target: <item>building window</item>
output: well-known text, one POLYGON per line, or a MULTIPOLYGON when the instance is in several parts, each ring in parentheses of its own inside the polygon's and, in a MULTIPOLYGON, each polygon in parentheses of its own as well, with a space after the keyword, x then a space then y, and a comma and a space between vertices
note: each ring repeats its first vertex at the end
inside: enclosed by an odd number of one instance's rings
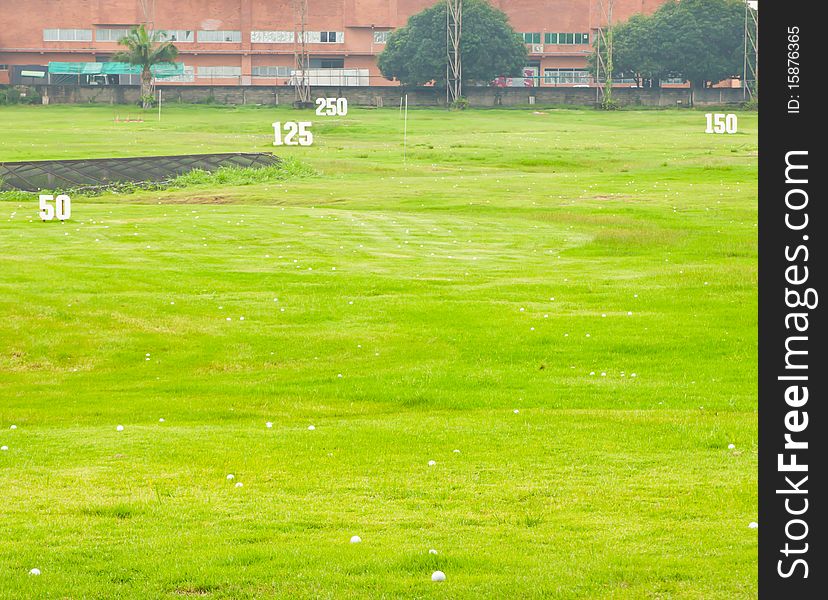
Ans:
POLYGON ((252 76, 257 77, 280 78, 287 78, 291 76, 291 73, 294 68, 290 66, 252 66, 252 76))
POLYGON ((311 58, 309 68, 314 69, 344 69, 344 58, 333 58, 317 59, 311 58))
POLYGON ((193 82, 195 78, 195 71, 194 67, 183 65, 183 74, 165 78, 163 80, 164 82, 179 83, 193 82))
POLYGON ((103 42, 117 42, 121 39, 128 36, 131 30, 122 28, 113 29, 109 28, 104 28, 100 29, 95 29, 95 35, 96 41, 103 42))
POLYGON ((546 44, 572 45, 583 44, 589 44, 589 33, 544 33, 544 40, 546 44))
POLYGON ((193 30, 159 30, 156 32, 159 40, 163 42, 186 43, 194 42, 195 35, 193 30))
POLYGON ((241 76, 241 66, 198 66, 197 78, 237 78, 241 76))
POLYGON ((344 32, 322 31, 323 32, 313 31, 305 31, 305 43, 344 43, 344 32))
POLYGON ((544 70, 544 83, 551 85, 566 84, 587 85, 591 83, 591 76, 589 71, 579 69, 563 68, 548 68, 544 70))
POLYGON ((387 31, 373 31, 373 44, 386 44, 390 31, 386 30, 387 31))
POLYGON ((198 30, 198 42, 221 43, 237 43, 241 42, 241 32, 236 30, 214 30, 210 31, 204 30, 198 30))
POLYGON ((541 44, 541 35, 538 31, 538 33, 523 33, 523 39, 525 44, 541 44))
POLYGON ((43 41, 92 41, 92 29, 43 29, 43 41))
POLYGON ((250 38, 251 43, 293 43, 295 38, 295 33, 292 31, 251 31, 250 38))

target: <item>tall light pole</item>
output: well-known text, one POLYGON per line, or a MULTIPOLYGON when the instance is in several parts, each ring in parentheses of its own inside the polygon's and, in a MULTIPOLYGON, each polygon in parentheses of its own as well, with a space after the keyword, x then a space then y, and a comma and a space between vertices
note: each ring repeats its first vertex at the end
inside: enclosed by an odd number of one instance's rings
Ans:
POLYGON ((294 32, 294 52, 296 69, 293 76, 295 93, 294 105, 298 107, 302 107, 310 102, 311 91, 308 77, 306 72, 309 66, 309 57, 306 46, 306 34, 305 30, 308 6, 307 5, 307 0, 293 0, 294 16, 295 21, 294 32))
POLYGON ((745 0, 744 40, 743 77, 742 79, 743 91, 745 99, 755 99, 758 93, 758 0, 745 0))
POLYGON ((462 97, 462 70, 460 45, 462 29, 462 0, 446 0, 447 16, 446 32, 447 38, 447 74, 446 78, 447 88, 447 103, 451 105, 462 97))
POLYGON ((614 0, 598 0, 598 11, 599 15, 596 78, 602 106, 606 107, 612 104, 613 46, 613 14, 614 0), (601 84, 601 74, 603 70, 605 82, 601 84), (602 52, 602 45, 604 50, 605 56, 602 52))

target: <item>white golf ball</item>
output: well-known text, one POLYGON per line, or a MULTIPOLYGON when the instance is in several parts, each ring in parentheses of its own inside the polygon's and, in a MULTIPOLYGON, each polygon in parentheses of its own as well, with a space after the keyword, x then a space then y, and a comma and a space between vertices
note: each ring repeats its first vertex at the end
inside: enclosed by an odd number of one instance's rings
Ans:
POLYGON ((273 424, 272 422, 266 422, 266 428, 272 428, 273 424))
POLYGON ((314 425, 310 425, 309 427, 308 425, 308 430, 310 431, 314 431, 316 429, 314 425))
POLYGON ((749 528, 754 529, 758 528, 758 523, 756 522, 750 522, 748 526, 749 528))
POLYGON ((42 575, 40 569, 36 568, 34 568, 29 571, 29 575, 36 576, 42 575))
POLYGON ((360 536, 356 535, 355 535, 350 538, 350 543, 361 543, 362 540, 361 540, 360 536))
POLYGON ((435 571, 432 575, 431 577, 432 581, 437 582, 442 582, 446 580, 446 574, 441 571, 435 571))
POLYGON ((232 474, 228 474, 226 477, 227 480, 231 480, 235 479, 235 478, 234 474, 230 473, 232 474))
POLYGON ((119 432, 124 430, 124 426, 123 425, 119 425, 116 427, 116 431, 120 431, 119 432))

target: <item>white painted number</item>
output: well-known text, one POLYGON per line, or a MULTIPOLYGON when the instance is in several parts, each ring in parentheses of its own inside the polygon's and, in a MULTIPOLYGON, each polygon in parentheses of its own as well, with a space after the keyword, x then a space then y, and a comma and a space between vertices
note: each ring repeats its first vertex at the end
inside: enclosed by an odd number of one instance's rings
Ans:
POLYGON ((68 195, 58 195, 55 200, 56 215, 59 220, 63 221, 69 219, 71 215, 71 201, 68 195))
POLYGON ((55 218, 62 221, 69 219, 71 215, 71 201, 69 196, 62 194, 55 197, 52 195, 42 194, 39 196, 40 214, 42 221, 49 221, 55 218), (54 205, 50 204, 54 200, 54 205))
POLYGON ((273 146, 290 145, 310 146, 313 142, 313 135, 310 129, 312 122, 286 122, 283 124, 280 122, 273 122, 274 134, 273 146), (282 134, 283 130, 285 134, 283 138, 282 134))
POLYGON ((706 133, 713 133, 720 134, 725 133, 732 134, 737 132, 737 116, 734 114, 707 113, 705 116, 707 121, 706 133))
POLYGON ((348 102, 346 98, 317 98, 316 102, 317 108, 315 113, 319 116, 346 116, 348 109, 348 102))

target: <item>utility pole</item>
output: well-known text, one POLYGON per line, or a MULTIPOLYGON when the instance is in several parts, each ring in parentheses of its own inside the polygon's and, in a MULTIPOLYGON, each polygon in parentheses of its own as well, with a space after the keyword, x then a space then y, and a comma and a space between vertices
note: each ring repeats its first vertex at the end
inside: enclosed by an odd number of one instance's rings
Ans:
POLYGON ((446 78, 447 90, 447 104, 451 105, 459 100, 462 96, 462 77, 461 50, 460 46, 462 29, 462 0, 446 0, 447 16, 446 32, 447 40, 447 74, 446 78))

